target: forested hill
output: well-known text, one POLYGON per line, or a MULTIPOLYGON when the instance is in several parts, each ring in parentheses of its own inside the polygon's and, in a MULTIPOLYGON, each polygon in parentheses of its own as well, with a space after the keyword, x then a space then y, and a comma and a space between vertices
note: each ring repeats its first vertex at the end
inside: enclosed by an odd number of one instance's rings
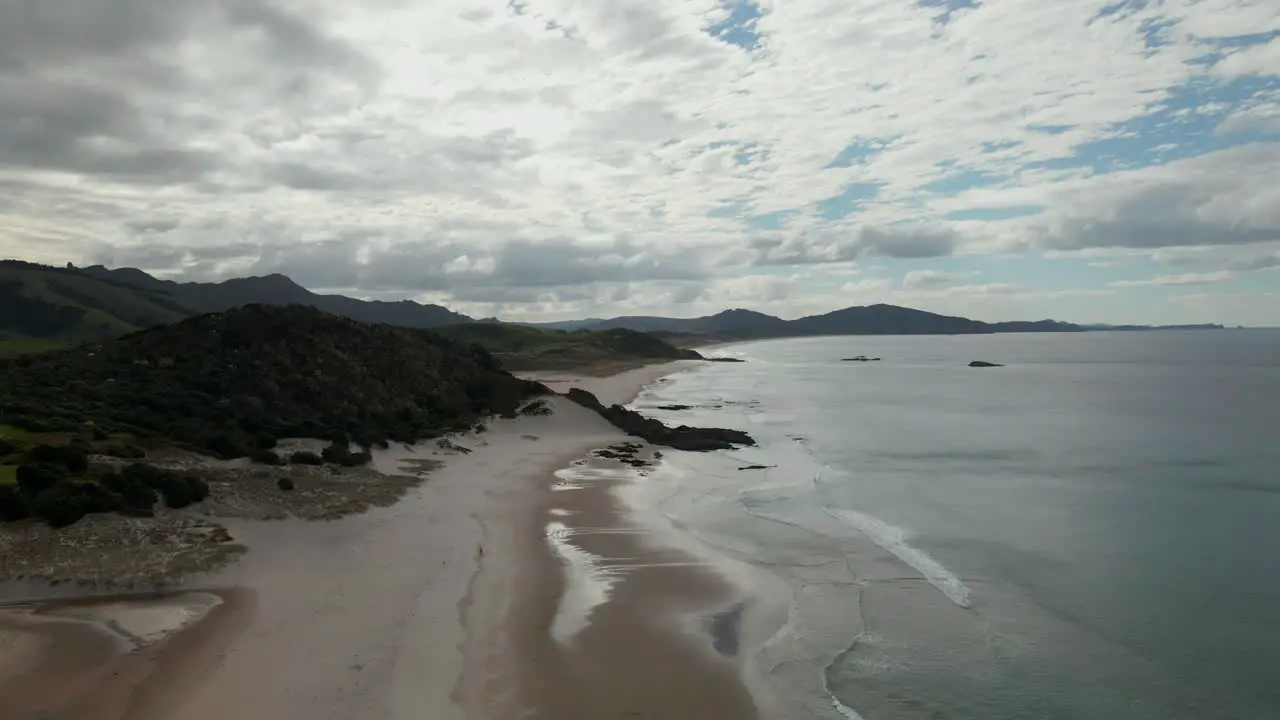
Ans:
POLYGON ((0 361, 0 423, 36 431, 72 431, 89 422, 100 433, 171 439, 226 457, 239 457, 280 437, 348 438, 365 445, 393 440, 407 442, 467 427, 478 415, 513 412, 524 399, 542 387, 510 376, 485 350, 453 342, 428 331, 362 323, 301 306, 279 307, 252 305, 222 313, 204 315, 97 344, 0 361))

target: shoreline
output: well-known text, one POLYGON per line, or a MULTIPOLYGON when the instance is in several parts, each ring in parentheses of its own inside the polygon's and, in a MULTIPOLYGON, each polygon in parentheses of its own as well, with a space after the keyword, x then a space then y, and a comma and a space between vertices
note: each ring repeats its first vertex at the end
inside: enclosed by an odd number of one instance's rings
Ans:
MULTIPOLYGON (((507 707, 550 718, 589 717, 601 707, 628 713, 667 696, 659 717, 759 717, 737 629, 745 614, 747 589, 733 584, 721 567, 670 544, 638 520, 611 488, 637 479, 636 469, 593 457, 588 464, 613 478, 570 493, 554 489, 565 468, 580 467, 591 451, 631 440, 594 413, 555 397, 553 416, 493 421, 487 432, 457 439, 468 452, 413 447, 380 452, 374 462, 381 472, 406 473, 410 463, 444 459, 444 464, 393 505, 334 520, 220 520, 248 552, 226 569, 180 583, 179 592, 217 594, 220 604, 165 631, 152 644, 98 657, 99 682, 86 684, 83 697, 97 700, 63 717, 92 720, 171 718, 276 717, 503 718, 507 707), (649 557, 654 561, 630 568, 607 603, 587 609, 585 628, 569 644, 552 637, 551 629, 574 585, 571 568, 547 539, 552 519, 597 530, 573 535, 571 543, 598 557, 649 557), (672 672, 653 674, 654 663, 672 672)), ((679 360, 602 377, 530 372, 555 391, 581 386, 608 403, 629 404, 647 385, 699 363, 679 360)), ((66 657, 93 648, 92 629, 81 627, 59 641, 66 657)), ((30 641, 0 649, 0 668, 33 657, 30 641)), ((66 680, 67 669, 45 663, 33 671, 51 681, 66 680)), ((0 671, 0 698, 15 685, 0 671)), ((170 614, 177 600, 152 598, 170 614)), ((83 600, 62 602, 107 603, 96 597, 83 600)))

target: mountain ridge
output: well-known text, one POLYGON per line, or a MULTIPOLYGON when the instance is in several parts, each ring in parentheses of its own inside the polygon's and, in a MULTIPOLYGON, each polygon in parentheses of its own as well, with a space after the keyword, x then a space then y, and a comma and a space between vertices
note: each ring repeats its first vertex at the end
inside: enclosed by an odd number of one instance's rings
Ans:
POLYGON ((135 268, 110 269, 98 264, 78 269, 87 276, 114 280, 142 288, 167 291, 179 301, 199 312, 219 312, 250 304, 261 304, 275 306, 302 305, 363 322, 380 323, 413 328, 425 328, 474 322, 470 317, 438 305, 418 303, 410 300, 392 301, 363 300, 346 296, 314 293, 281 273, 230 279, 218 283, 180 282, 159 279, 135 268))
POLYGON ((625 316, 539 323, 498 321, 495 317, 478 321, 438 305, 422 304, 410 300, 381 301, 315 293, 282 274, 230 279, 215 283, 181 282, 156 278, 137 268, 110 268, 99 266, 55 268, 16 261, 0 262, 0 300, 18 308, 46 290, 29 288, 92 282, 104 283, 95 291, 112 298, 105 320, 99 307, 74 308, 76 291, 53 293, 51 313, 59 332, 42 335, 0 325, 0 338, 6 334, 74 341, 103 338, 174 321, 184 314, 220 312, 251 304, 278 306, 302 305, 358 321, 419 329, 471 324, 491 324, 571 331, 584 330, 599 332, 620 329, 656 335, 687 344, 691 342, 827 335, 891 335, 1016 333, 1029 332, 1079 332, 1118 329, 1163 329, 1143 326, 1080 325, 1052 320, 988 322, 881 303, 843 308, 790 320, 744 308, 733 308, 703 317, 625 316), (34 268, 58 280, 6 282, 4 272, 14 273, 13 267, 30 272, 34 268), (124 287, 144 293, 136 303, 119 296, 124 287))

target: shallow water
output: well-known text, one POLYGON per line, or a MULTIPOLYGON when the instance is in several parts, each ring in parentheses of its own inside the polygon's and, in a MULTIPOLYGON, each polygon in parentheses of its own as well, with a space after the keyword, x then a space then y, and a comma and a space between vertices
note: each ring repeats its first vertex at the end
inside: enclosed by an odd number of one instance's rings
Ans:
POLYGON ((760 655, 782 692, 814 717, 913 718, 1266 718, 1280 716, 1280 693, 1273 679, 1280 657, 1280 577, 1268 569, 1280 548, 1280 331, 1220 331, 935 337, 849 337, 763 342, 717 349, 749 361, 708 365, 651 386, 635 406, 667 421, 746 428, 762 446, 725 454, 671 453, 642 498, 707 545, 770 570, 793 588, 792 622, 760 655), (884 358, 878 363, 844 363, 839 359, 858 354, 884 358), (968 369, 971 359, 1006 363, 1003 368, 968 369), (685 412, 656 410, 672 402, 699 406, 685 412))

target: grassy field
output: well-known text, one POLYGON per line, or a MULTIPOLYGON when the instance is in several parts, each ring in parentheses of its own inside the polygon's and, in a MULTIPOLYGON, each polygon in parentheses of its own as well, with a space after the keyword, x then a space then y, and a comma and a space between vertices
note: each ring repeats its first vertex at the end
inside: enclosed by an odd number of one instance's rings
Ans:
POLYGON ((16 466, 6 465, 0 465, 0 485, 14 484, 16 481, 16 466))
POLYGON ((8 339, 0 338, 0 358, 4 358, 51 351, 67 347, 66 343, 54 341, 35 339, 8 339))

